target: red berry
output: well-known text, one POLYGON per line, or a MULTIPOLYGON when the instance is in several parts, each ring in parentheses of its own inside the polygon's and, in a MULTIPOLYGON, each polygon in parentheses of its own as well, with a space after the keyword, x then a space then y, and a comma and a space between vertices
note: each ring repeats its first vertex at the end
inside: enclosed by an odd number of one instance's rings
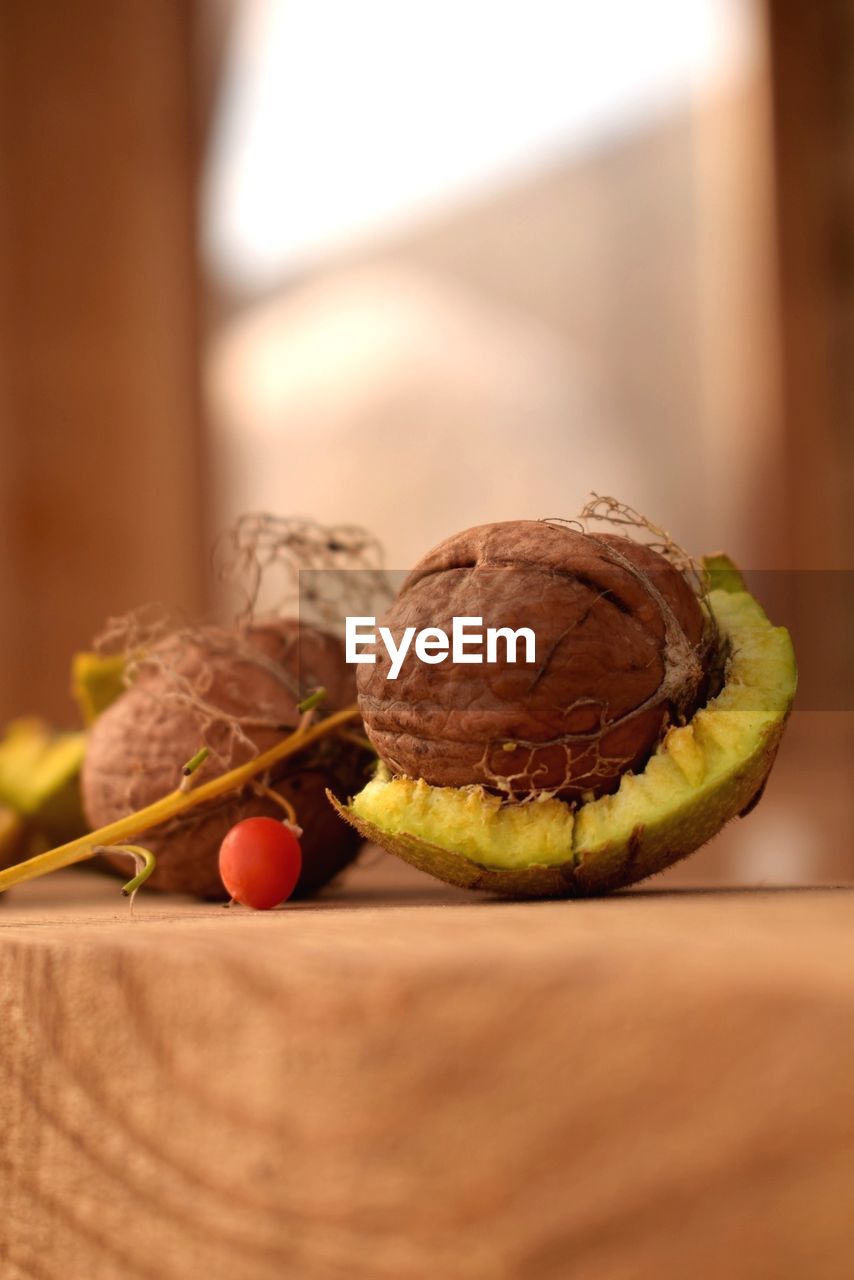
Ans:
POLYGON ((275 819, 267 817, 253 817, 238 822, 227 834, 221 844, 219 855, 219 869, 223 885, 232 898, 243 905, 259 910, 270 909, 289 898, 295 889, 301 871, 302 859, 300 842, 292 829, 275 819))

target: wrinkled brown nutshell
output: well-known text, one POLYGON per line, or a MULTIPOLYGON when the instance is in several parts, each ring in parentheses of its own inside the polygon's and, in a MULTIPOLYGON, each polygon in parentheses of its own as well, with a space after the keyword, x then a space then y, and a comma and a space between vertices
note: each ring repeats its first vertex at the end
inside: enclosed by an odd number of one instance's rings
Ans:
MULTIPOLYGON (((204 744, 212 754, 195 776, 197 785, 275 745, 298 722, 297 701, 311 689, 323 685, 328 691, 322 709, 329 712, 355 701, 355 684, 338 639, 290 620, 279 620, 236 628, 203 628, 165 638, 141 663, 135 683, 94 723, 81 776, 86 818, 95 829, 148 804, 177 787, 181 766, 204 744)), ((296 893, 305 895, 322 886, 352 859, 360 842, 356 833, 342 824, 325 799, 326 786, 342 797, 364 784, 367 753, 333 736, 319 742, 305 754, 283 761, 268 783, 292 802, 302 828, 303 869, 296 893)), ((243 818, 260 815, 282 818, 281 807, 247 789, 193 809, 144 835, 143 842, 157 857, 157 867, 148 883, 153 888, 213 898, 227 898, 218 874, 218 848, 229 827, 243 818)), ((127 860, 115 861, 126 875, 127 860)))
POLYGON ((588 534, 548 522, 516 521, 473 527, 441 543, 415 566, 383 620, 398 641, 406 626, 442 628, 450 637, 453 617, 482 617, 484 627, 532 627, 536 636, 536 662, 526 665, 520 642, 517 665, 507 664, 505 645, 500 641, 497 664, 459 665, 447 658, 441 665, 424 666, 411 650, 396 681, 386 680, 390 662, 381 645, 375 663, 358 667, 359 702, 368 735, 390 770, 440 786, 483 785, 515 797, 546 791, 567 800, 614 791, 623 773, 643 766, 668 723, 690 716, 703 697, 711 646, 708 617, 683 573, 651 548, 615 534, 588 534))

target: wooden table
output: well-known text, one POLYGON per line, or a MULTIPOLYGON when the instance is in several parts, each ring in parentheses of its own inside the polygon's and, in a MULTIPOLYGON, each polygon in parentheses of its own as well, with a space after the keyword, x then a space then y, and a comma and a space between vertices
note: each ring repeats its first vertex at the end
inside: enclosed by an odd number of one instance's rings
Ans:
POLYGON ((258 914, 149 894, 130 917, 114 881, 77 870, 19 889, 0 905, 0 1191, 0 1275, 6 1280, 493 1280, 612 1280, 846 1278, 854 1274, 854 890, 643 891, 585 903, 509 903, 452 891, 381 859, 314 903, 258 914))

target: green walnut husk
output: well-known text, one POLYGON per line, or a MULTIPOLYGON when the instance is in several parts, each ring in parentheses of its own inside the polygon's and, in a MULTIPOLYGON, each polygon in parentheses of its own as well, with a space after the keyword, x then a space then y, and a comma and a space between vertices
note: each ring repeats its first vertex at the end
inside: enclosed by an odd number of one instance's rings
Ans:
POLYGON ((103 711, 107 710, 125 690, 125 671, 127 660, 124 654, 106 655, 89 651, 75 653, 72 661, 71 676, 71 692, 80 710, 83 722, 87 727, 92 725, 103 711))
POLYGON ((520 803, 505 801, 479 786, 437 787, 406 777, 392 777, 382 765, 371 782, 345 806, 329 796, 337 811, 367 838, 421 869, 453 885, 525 897, 582 897, 619 889, 659 872, 703 845, 729 821, 752 807, 760 796, 773 763, 795 693, 797 678, 795 658, 788 631, 772 625, 731 561, 720 555, 705 560, 711 583, 708 599, 727 656, 722 689, 684 725, 670 728, 641 772, 624 774, 617 791, 576 807, 549 796, 520 803))
POLYGON ((38 717, 23 717, 9 723, 0 741, 0 801, 20 818, 30 834, 47 843, 78 834, 85 829, 79 790, 79 773, 85 747, 85 735, 81 732, 57 732, 38 717))
MULTIPOLYGON (((59 731, 38 716, 24 716, 10 722, 0 733, 0 866, 6 866, 23 856, 77 837, 86 830, 80 791, 80 772, 86 748, 85 731, 59 731)), ((81 710, 85 724, 89 725, 122 692, 124 660, 90 653, 75 655, 72 671, 72 693, 81 710)))

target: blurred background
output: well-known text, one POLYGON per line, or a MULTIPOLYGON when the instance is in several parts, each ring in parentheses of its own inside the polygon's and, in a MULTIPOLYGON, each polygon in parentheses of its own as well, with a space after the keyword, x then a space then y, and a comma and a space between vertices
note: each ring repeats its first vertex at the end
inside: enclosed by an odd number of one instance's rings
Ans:
MULTIPOLYGON (((0 716, 32 711, 69 723, 68 660, 112 615, 156 598, 194 614, 210 607, 209 550, 215 533, 247 509, 366 524, 384 540, 389 565, 402 569, 447 533, 483 520, 575 514, 592 489, 634 504, 695 552, 724 548, 749 569, 777 571, 806 662, 829 672, 854 637, 852 618, 792 604, 789 570, 827 570, 834 585, 854 566, 854 375, 854 12, 845 0, 780 0, 491 0, 120 0, 8 0, 0 9, 0 716)), ((854 876, 854 715, 831 685, 823 698, 802 700, 762 806, 668 878, 673 882, 788 883, 854 876)))

